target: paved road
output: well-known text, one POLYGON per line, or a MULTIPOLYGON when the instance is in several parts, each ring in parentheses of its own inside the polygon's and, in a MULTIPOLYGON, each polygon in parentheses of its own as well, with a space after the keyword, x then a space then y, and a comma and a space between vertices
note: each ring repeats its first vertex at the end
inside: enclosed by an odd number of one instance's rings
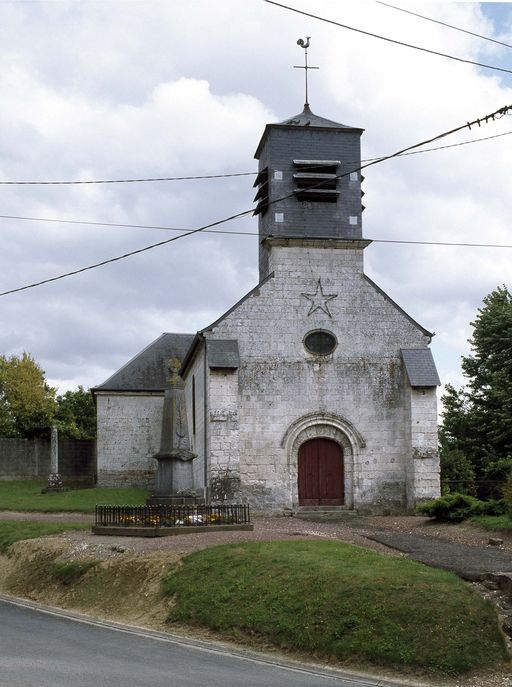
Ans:
POLYGON ((83 622, 58 614, 52 614, 0 599, 0 686, 5 687, 138 687, 232 687, 376 687, 382 685, 393 687, 391 682, 339 676, 306 668, 294 668, 255 657, 245 656, 201 642, 172 640, 159 633, 128 631, 105 624, 83 622))

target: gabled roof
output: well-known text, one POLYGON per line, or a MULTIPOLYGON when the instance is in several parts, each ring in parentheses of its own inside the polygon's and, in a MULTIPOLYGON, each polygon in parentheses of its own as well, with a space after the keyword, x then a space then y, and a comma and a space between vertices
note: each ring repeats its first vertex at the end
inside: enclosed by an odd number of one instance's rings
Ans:
MULTIPOLYGON (((306 104, 302 112, 281 122, 277 123, 277 125, 296 126, 308 126, 326 128, 336 128, 349 129, 353 130, 354 128, 317 115, 312 112, 308 104, 306 104)), ((361 131, 363 129, 357 129, 361 131)))
POLYGON ((431 387, 440 385, 440 381, 432 354, 431 350, 427 348, 422 348, 418 349, 401 349, 402 358, 403 358, 407 374, 411 387, 431 387))
POLYGON ((194 339, 194 334, 164 333, 140 352, 102 384, 96 387, 91 391, 164 391, 168 374, 168 361, 172 358, 178 358, 182 362, 194 339))

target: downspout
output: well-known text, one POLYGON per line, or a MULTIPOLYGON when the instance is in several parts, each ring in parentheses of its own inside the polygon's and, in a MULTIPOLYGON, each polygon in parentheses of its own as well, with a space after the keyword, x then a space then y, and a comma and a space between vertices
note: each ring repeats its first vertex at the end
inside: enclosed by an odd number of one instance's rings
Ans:
POLYGON ((208 380, 207 373, 207 358, 206 341, 202 335, 204 352, 204 377, 203 381, 204 387, 203 401, 204 419, 204 473, 205 495, 205 499, 208 504, 210 495, 209 493, 208 476, 207 452, 208 446, 208 423, 207 418, 208 404, 207 400, 208 390, 207 384, 208 380))

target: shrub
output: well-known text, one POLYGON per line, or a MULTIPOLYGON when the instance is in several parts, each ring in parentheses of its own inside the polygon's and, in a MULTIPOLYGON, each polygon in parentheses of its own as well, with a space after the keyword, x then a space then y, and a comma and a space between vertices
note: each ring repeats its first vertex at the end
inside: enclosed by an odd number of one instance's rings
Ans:
POLYGON ((463 494, 455 493, 443 496, 435 500, 424 503, 417 508, 418 512, 426 515, 440 521, 453 522, 460 522, 473 516, 480 515, 485 512, 486 504, 471 496, 463 494))
POLYGON ((512 515, 512 475, 510 475, 506 481, 503 488, 503 501, 505 505, 506 511, 512 515))
MULTIPOLYGON (((488 516, 501 516, 506 514, 508 510, 507 506, 504 499, 497 500, 490 500, 482 503, 483 507, 482 512, 478 514, 488 516)), ((477 515, 475 512, 471 515, 477 515)))

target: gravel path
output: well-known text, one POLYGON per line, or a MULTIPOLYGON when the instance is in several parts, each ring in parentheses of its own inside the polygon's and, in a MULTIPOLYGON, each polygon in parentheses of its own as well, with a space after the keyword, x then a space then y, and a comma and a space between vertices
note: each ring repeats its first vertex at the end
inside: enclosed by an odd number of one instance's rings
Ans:
MULTIPOLYGON (((160 550, 168 550, 184 553, 218 544, 251 541, 302 539, 332 539, 357 545, 398 556, 400 551, 429 564, 449 568, 461 573, 465 567, 471 572, 481 573, 488 565, 490 570, 503 569, 512 570, 512 534, 499 534, 504 544, 498 548, 488 544, 493 534, 482 529, 465 524, 446 524, 434 523, 428 518, 416 516, 392 516, 352 517, 340 522, 312 522, 293 517, 253 517, 254 531, 194 533, 152 538, 117 536, 99 536, 87 531, 71 531, 60 536, 103 558, 117 554, 119 548, 133 553, 160 550)), ((0 519, 23 520, 37 520, 51 522, 92 522, 94 514, 72 513, 45 513, 0 511, 0 519)))

